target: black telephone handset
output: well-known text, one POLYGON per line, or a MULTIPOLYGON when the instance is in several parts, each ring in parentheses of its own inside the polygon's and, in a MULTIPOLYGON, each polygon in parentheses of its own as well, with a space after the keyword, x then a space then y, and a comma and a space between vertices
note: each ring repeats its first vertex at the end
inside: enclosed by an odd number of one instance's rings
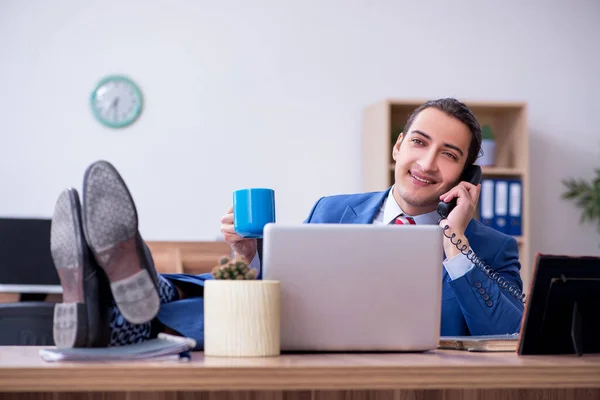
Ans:
MULTIPOLYGON (((454 240, 456 235, 454 233, 449 235, 445 232, 450 228, 447 224, 443 228, 444 235, 450 239, 451 243, 455 245, 470 261, 490 278, 494 282, 503 289, 509 292, 513 297, 525 304, 525 294, 514 285, 507 280, 488 266, 466 245, 461 245, 462 240, 458 239, 454 240)), ((480 166, 474 164, 466 168, 460 180, 469 182, 475 185, 479 184, 482 179, 482 170, 480 166)), ((437 211, 440 216, 440 220, 447 218, 450 213, 457 205, 457 197, 448 202, 440 201, 437 207, 437 211)))
MULTIPOLYGON (((460 180, 468 182, 474 185, 478 185, 482 179, 482 170, 480 166, 475 164, 473 164, 466 168, 462 175, 460 180)), ((456 207, 457 203, 457 197, 448 202, 448 203, 440 201, 437 207, 437 211, 439 215, 443 218, 447 218, 451 211, 456 207)))

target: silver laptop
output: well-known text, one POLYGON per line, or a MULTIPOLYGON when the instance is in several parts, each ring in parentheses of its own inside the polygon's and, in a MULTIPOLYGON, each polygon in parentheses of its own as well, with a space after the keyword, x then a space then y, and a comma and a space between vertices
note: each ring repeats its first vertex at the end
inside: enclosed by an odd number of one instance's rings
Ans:
POLYGON ((440 333, 443 248, 441 227, 434 225, 405 225, 401 226, 354 224, 315 224, 285 225, 277 223, 265 226, 263 248, 263 279, 281 281, 281 351, 424 351, 435 349, 439 343, 440 333))

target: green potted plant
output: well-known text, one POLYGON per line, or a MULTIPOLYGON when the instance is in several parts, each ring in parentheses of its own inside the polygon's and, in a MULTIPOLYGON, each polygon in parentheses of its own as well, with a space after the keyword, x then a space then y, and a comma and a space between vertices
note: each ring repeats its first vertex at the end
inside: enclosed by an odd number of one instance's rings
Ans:
POLYGON ((214 279, 205 281, 204 292, 204 356, 262 357, 269 356, 276 356, 280 354, 280 286, 278 281, 257 280, 257 270, 249 268, 249 263, 244 259, 223 257, 218 264, 212 269, 211 274, 214 279))
POLYGON ((582 210, 580 221, 582 223, 589 221, 596 223, 598 232, 600 233, 600 169, 595 169, 595 177, 589 181, 579 178, 580 179, 573 178, 563 179, 562 182, 566 189, 561 198, 574 201, 576 206, 582 210))

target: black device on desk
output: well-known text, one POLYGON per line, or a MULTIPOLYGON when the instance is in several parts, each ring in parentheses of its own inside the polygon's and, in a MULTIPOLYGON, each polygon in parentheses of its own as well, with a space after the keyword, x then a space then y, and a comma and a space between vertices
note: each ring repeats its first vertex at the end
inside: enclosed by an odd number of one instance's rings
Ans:
POLYGON ((51 218, 0 218, 0 292, 11 292, 20 294, 20 301, 13 303, 0 303, 0 345, 53 345, 52 329, 54 304, 44 301, 48 293, 61 293, 60 281, 51 256, 50 247, 50 240, 51 218))
MULTIPOLYGON (((523 303, 525 302, 525 296, 521 289, 512 284, 507 280, 492 269, 482 260, 466 245, 461 245, 461 239, 455 239, 455 234, 448 235, 446 232, 450 227, 446 224, 443 228, 443 232, 460 251, 477 267, 485 273, 487 277, 497 284, 501 288, 506 291, 512 296, 523 303)), ((482 168, 478 165, 474 164, 465 168, 460 180, 468 182, 477 185, 482 181, 482 168)), ((450 213, 457 205, 457 197, 448 202, 440 201, 437 207, 437 211, 442 220, 447 218, 450 213)))
POLYGON ((518 354, 527 355, 574 354, 580 356, 586 353, 600 353, 600 325, 597 320, 600 316, 600 257, 590 256, 573 256, 540 254, 536 254, 530 292, 521 327, 518 354))
POLYGON ((21 293, 27 295, 40 294, 40 300, 48 293, 60 293, 61 288, 60 281, 51 256, 50 241, 51 219, 47 218, 11 218, 1 217, 0 222, 0 291, 21 293))

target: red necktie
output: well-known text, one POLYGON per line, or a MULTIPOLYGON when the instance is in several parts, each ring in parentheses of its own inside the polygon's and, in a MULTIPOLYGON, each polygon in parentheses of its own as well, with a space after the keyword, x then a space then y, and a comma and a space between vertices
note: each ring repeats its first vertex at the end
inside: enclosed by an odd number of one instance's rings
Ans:
POLYGON ((412 217, 408 217, 401 214, 400 216, 396 217, 395 222, 395 224, 402 225, 414 225, 416 224, 414 219, 412 217))

